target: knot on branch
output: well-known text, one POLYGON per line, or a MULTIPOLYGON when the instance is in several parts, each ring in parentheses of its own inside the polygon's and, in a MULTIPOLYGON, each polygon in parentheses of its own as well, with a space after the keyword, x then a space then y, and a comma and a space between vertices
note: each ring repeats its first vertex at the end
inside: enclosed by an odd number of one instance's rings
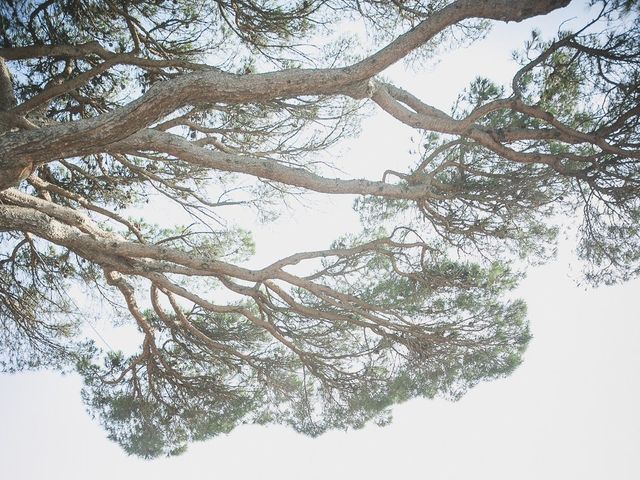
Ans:
POLYGON ((375 92, 376 88, 376 82, 372 79, 368 79, 351 85, 346 88, 345 94, 355 99, 360 99, 371 98, 375 92))
POLYGON ((3 174, 0 177, 0 191, 2 191, 12 187, 16 187, 20 182, 24 180, 32 173, 34 166, 32 162, 27 160, 16 165, 1 169, 3 174))

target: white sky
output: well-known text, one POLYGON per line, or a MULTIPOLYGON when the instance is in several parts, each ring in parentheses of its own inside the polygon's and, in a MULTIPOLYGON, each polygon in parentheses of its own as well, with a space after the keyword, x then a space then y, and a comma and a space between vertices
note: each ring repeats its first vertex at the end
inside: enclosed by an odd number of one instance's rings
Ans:
MULTIPOLYGON (((534 336, 521 367, 509 378, 479 385, 457 403, 417 399, 396 407, 392 424, 384 428, 372 426, 359 431, 332 432, 311 440, 283 427, 240 427, 228 435, 193 445, 181 457, 146 461, 126 456, 118 446, 107 440, 101 427, 85 413, 80 397, 80 378, 44 372, 0 376, 0 479, 108 479, 147 476, 155 480, 224 478, 243 479, 321 479, 364 478, 372 480, 398 478, 499 480, 528 479, 596 479, 637 480, 640 476, 640 382, 638 375, 640 364, 640 280, 620 286, 586 290, 576 287, 577 269, 572 251, 573 237, 562 242, 558 261, 533 269, 516 293, 529 304, 529 318, 534 336)), ((515 68, 510 62, 510 50, 521 45, 533 26, 553 33, 560 22, 582 12, 582 6, 576 4, 549 17, 496 27, 489 38, 475 46, 443 56, 443 61, 425 73, 407 73, 396 67, 387 73, 401 86, 447 111, 453 98, 476 74, 502 80, 515 68)), ((323 248, 342 231, 359 229, 348 209, 352 200, 345 198, 326 202, 314 196, 311 209, 298 208, 256 232, 259 259, 285 255, 293 250, 323 248)), ((352 144, 342 167, 356 174, 377 178, 380 165, 402 165, 408 161, 409 135, 419 136, 381 114, 365 122, 363 136, 352 144)))

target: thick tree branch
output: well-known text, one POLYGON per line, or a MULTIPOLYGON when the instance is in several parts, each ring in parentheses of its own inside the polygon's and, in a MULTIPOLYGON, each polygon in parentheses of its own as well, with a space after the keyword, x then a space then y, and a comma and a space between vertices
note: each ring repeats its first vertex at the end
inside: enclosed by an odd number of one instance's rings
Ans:
POLYGON ((12 76, 4 58, 0 55, 0 112, 5 112, 13 108, 17 103, 13 87, 12 76))
MULTIPOLYGON (((486 18, 507 21, 518 21, 553 10, 567 4, 568 0, 545 0, 532 4, 528 1, 502 2, 498 9, 493 1, 460 0, 435 13, 412 30, 399 37, 377 53, 352 66, 338 69, 292 70, 261 74, 240 76, 216 71, 195 72, 179 76, 170 81, 157 83, 143 96, 125 106, 94 118, 64 124, 45 127, 32 132, 17 132, 0 137, 0 150, 5 153, 0 159, 0 172, 15 166, 36 165, 60 158, 87 154, 96 149, 125 138, 145 127, 160 120, 178 108, 198 102, 225 102, 232 103, 265 102, 279 98, 290 98, 306 95, 346 95, 360 97, 368 95, 367 80, 405 56, 411 51, 428 41, 445 28, 467 18, 486 18)), ((6 188, 16 182, 17 178, 10 176, 0 181, 0 189, 6 188)))
POLYGON ((241 173, 322 193, 375 195, 388 198, 421 199, 429 196, 429 191, 423 186, 394 185, 389 183, 362 179, 350 180, 323 177, 302 168, 290 167, 273 160, 253 157, 252 156, 213 151, 202 147, 179 136, 151 129, 147 129, 109 146, 107 151, 113 153, 124 153, 133 155, 148 150, 165 153, 190 164, 222 171, 241 173))

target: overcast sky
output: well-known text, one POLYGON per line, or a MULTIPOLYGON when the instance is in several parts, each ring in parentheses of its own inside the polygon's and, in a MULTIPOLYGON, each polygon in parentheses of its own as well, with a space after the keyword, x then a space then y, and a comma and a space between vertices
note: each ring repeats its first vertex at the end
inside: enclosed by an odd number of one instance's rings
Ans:
MULTIPOLYGON (((527 301, 533 338, 522 365, 511 377, 477 386, 458 402, 416 399, 394 408, 394 421, 386 427, 371 426, 359 431, 332 432, 311 440, 283 427, 240 427, 228 435, 193 445, 181 457, 146 461, 126 456, 118 446, 108 441, 100 425, 86 414, 80 398, 80 378, 44 372, 0 376, 0 479, 104 479, 146 477, 156 480, 221 478, 241 479, 372 479, 407 478, 495 480, 532 479, 599 479, 636 480, 640 477, 640 348, 640 281, 619 286, 587 290, 576 286, 580 268, 573 255, 574 240, 570 232, 555 262, 532 269, 516 294, 527 301)), ((476 74, 503 81, 515 67, 510 61, 510 53, 537 27, 552 33, 562 21, 584 12, 577 3, 543 20, 537 18, 521 24, 498 25, 485 41, 442 57, 443 61, 420 74, 408 73, 395 66, 390 73, 396 83, 429 102, 447 110, 455 96, 476 74)), ((348 198, 327 202, 318 196, 307 201, 313 208, 297 207, 276 222, 257 229, 258 262, 296 250, 326 247, 341 231, 358 229, 348 198)), ((382 165, 407 163, 410 131, 380 114, 365 122, 363 136, 342 149, 346 161, 339 166, 355 174, 378 178, 382 165)))

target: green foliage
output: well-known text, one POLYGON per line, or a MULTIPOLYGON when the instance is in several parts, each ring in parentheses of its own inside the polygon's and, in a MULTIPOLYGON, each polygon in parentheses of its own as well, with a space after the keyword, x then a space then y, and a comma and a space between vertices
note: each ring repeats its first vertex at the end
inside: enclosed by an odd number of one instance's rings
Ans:
MULTIPOLYGON (((506 299, 521 277, 511 263, 543 261, 553 255, 559 215, 582 213, 578 254, 585 260, 587 281, 611 283, 640 273, 639 136, 640 26, 633 2, 610 2, 590 27, 546 41, 537 31, 514 57, 521 67, 509 88, 479 76, 460 94, 449 116, 372 77, 370 99, 413 126, 432 125, 421 137, 417 161, 406 174, 387 169, 382 182, 336 179, 326 173, 327 148, 358 132, 362 104, 346 88, 337 95, 302 95, 251 102, 242 97, 185 104, 158 122, 140 127, 141 143, 129 148, 125 138, 105 146, 102 154, 88 148, 38 166, 28 180, 1 197, 2 219, 20 217, 20 229, 0 227, 0 369, 11 372, 29 368, 76 369, 84 378, 83 398, 89 410, 127 453, 145 458, 181 454, 189 443, 224 434, 243 423, 284 424, 313 437, 333 428, 360 428, 369 422, 388 424, 392 405, 417 397, 457 399, 479 382, 509 375, 521 362, 530 338, 524 302, 506 299), (361 234, 339 237, 328 250, 298 253, 257 270, 243 266, 256 249, 250 232, 234 224, 237 209, 248 208, 266 222, 304 190, 350 192, 370 193, 354 200, 364 228, 361 234), (71 297, 80 291, 106 300, 105 318, 137 327, 143 341, 135 352, 103 351, 83 339, 84 319, 71 297), (181 225, 158 225, 144 218, 152 204, 180 206, 190 218, 181 225)), ((46 51, 14 56, 14 92, 30 131, 0 131, 4 139, 56 124, 87 125, 151 98, 168 83, 210 74, 225 86, 283 68, 281 78, 296 78, 294 70, 346 65, 445 8, 449 1, 302 0, 298 1, 157 1, 21 0, 0 4, 0 46, 5 52, 46 51), (343 22, 355 19, 374 32, 367 46, 359 50, 340 32, 343 22)), ((423 59, 453 42, 458 45, 481 38, 488 26, 484 21, 467 20, 447 28, 412 54, 423 59)), ((358 69, 334 71, 340 80, 358 69)))
POLYGON ((561 192, 563 201, 583 213, 578 252, 579 256, 585 260, 587 281, 594 284, 601 282, 610 283, 630 278, 640 270, 639 258, 640 236, 637 228, 638 202, 638 163, 633 153, 626 159, 627 151, 638 150, 638 117, 624 112, 633 111, 638 100, 639 63, 638 34, 639 23, 637 15, 627 16, 633 2, 613 2, 603 6, 598 22, 608 25, 606 34, 586 28, 576 33, 562 31, 554 41, 544 42, 538 33, 534 32, 524 51, 516 54, 516 59, 526 66, 518 86, 526 103, 537 105, 567 126, 585 134, 604 134, 606 140, 618 146, 619 150, 603 152, 588 143, 580 145, 559 145, 555 142, 548 142, 549 153, 563 152, 567 157, 557 169, 573 179, 561 192), (576 153, 586 160, 573 159, 576 153))
POLYGON ((42 368, 56 368, 67 371, 77 357, 91 348, 91 343, 78 340, 81 317, 76 314, 68 290, 76 271, 69 258, 71 253, 47 247, 29 237, 22 237, 7 233, 0 233, 0 372, 11 372, 42 368))
POLYGON ((509 375, 520 362, 530 337, 523 302, 500 302, 499 297, 516 282, 508 267, 496 263, 488 269, 435 255, 419 274, 400 273, 385 250, 374 250, 349 259, 343 264, 326 266, 342 273, 332 274, 334 290, 358 298, 362 305, 360 310, 325 302, 304 289, 293 292, 298 302, 317 312, 311 317, 274 303, 272 311, 263 310, 273 327, 297 346, 295 350, 274 343, 266 331, 238 315, 212 315, 200 309, 180 312, 201 333, 197 335, 176 327, 176 316, 161 317, 149 310, 145 317, 154 330, 153 345, 146 341, 142 350, 126 360, 119 354, 108 354, 103 366, 86 362, 79 369, 85 378, 84 400, 93 414, 99 416, 110 437, 130 453, 148 458, 182 451, 188 443, 228 432, 240 423, 284 423, 312 437, 332 428, 360 428, 370 421, 384 422, 392 405, 416 397, 442 396, 456 400, 477 382, 509 375), (390 320, 401 314, 407 321, 398 325, 390 320), (352 273, 366 269, 367 277, 352 273))

